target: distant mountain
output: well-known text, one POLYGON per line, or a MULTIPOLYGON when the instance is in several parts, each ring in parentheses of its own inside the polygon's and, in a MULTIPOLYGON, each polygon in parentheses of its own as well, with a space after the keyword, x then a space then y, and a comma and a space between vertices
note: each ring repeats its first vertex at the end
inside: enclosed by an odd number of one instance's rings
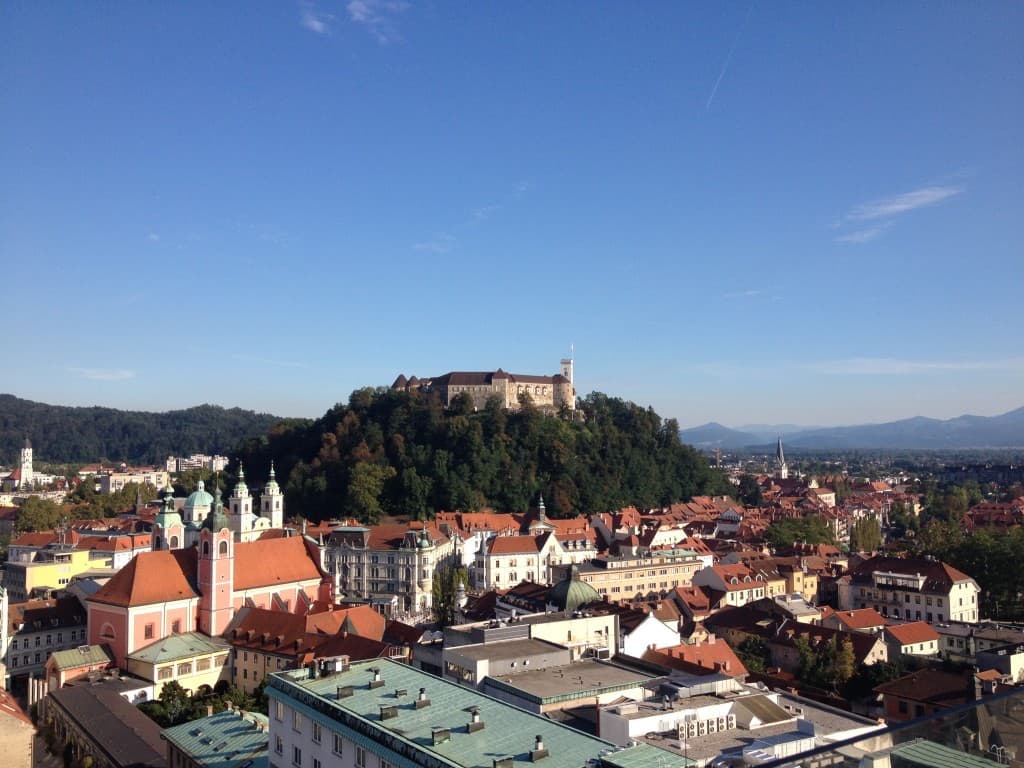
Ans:
POLYGON ((706 424, 680 431, 680 437, 683 443, 692 445, 697 448, 740 448, 764 442, 758 435, 728 428, 718 423, 711 422, 706 424))
POLYGON ((189 455, 193 453, 228 453, 248 438, 266 435, 274 425, 282 421, 281 417, 235 408, 228 409, 211 405, 202 405, 186 409, 158 413, 120 410, 101 407, 77 407, 57 406, 21 399, 9 394, 0 394, 0 462, 10 465, 17 461, 26 436, 30 438, 36 463, 84 463, 102 461, 152 464, 164 461, 168 455, 189 455))
POLYGON ((740 425, 733 428, 735 431, 748 433, 755 436, 758 442, 774 442, 779 435, 792 436, 806 431, 823 429, 825 427, 791 424, 752 424, 748 425, 740 425))
POLYGON ((922 449, 929 450, 975 448, 1009 448, 1024 447, 1024 407, 998 416, 988 417, 966 415, 946 420, 918 417, 880 424, 825 428, 806 431, 791 436, 783 435, 784 444, 796 448, 819 449, 922 449))

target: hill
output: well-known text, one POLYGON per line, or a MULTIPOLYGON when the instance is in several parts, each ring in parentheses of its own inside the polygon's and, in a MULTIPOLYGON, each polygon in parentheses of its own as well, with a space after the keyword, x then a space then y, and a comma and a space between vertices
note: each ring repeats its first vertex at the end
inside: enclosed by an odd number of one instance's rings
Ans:
POLYGON ((918 417, 879 424, 827 428, 804 431, 785 440, 788 447, 812 449, 918 449, 933 450, 975 448, 1014 448, 1024 446, 1024 407, 1004 414, 991 417, 966 415, 946 420, 918 417))
POLYGON ((709 423, 680 431, 680 435, 683 442, 699 448, 739 448, 764 442, 759 435, 729 428, 715 422, 709 423))
POLYGON ((389 514, 425 519, 439 510, 474 509, 525 510, 535 506, 540 491, 552 515, 616 509, 629 504, 650 506, 683 500, 702 493, 728 493, 732 487, 700 454, 680 441, 678 423, 631 403, 595 392, 581 401, 577 420, 544 415, 530 404, 515 412, 504 410, 494 399, 478 412, 467 397, 451 409, 444 409, 435 395, 366 389, 354 392, 347 404, 339 404, 311 425, 280 425, 266 439, 252 440, 241 450, 248 478, 264 478, 272 458, 291 508, 314 520, 348 515, 369 523, 389 514))
POLYGON ((0 463, 14 464, 27 434, 31 438, 35 460, 42 463, 83 463, 101 461, 154 464, 164 461, 168 455, 188 455, 194 453, 225 453, 231 451, 245 439, 267 433, 281 418, 240 409, 206 405, 159 413, 120 410, 101 407, 72 407, 51 405, 18 398, 9 394, 0 394, 0 463))

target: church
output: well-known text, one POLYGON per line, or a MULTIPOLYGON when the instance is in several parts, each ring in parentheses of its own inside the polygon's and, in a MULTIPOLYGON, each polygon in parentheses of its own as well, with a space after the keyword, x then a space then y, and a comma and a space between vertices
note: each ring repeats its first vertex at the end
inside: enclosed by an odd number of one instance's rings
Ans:
POLYGON ((140 553, 87 600, 89 644, 107 644, 117 665, 123 667, 129 654, 170 635, 198 631, 210 636, 222 635, 238 610, 246 606, 299 614, 308 613, 317 601, 331 601, 333 581, 322 569, 318 544, 302 535, 274 535, 283 525, 283 502, 272 473, 262 498, 264 515, 257 517, 252 513, 252 502, 242 476, 230 499, 232 510, 231 520, 226 513, 218 487, 212 496, 201 487, 185 502, 184 517, 176 511, 172 492, 169 488, 153 528, 154 550, 140 553))

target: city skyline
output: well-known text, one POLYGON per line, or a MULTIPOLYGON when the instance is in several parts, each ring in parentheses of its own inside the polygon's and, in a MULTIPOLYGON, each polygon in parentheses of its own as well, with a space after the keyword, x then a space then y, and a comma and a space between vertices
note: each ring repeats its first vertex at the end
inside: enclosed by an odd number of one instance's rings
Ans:
POLYGON ((53 404, 167 410, 208 402, 289 416, 317 417, 358 387, 389 385, 399 373, 431 376, 458 369, 552 374, 574 343, 578 394, 600 391, 648 406, 686 427, 706 423, 856 424, 920 416, 996 415, 1024 406, 1024 360, 1016 308, 1024 275, 1021 256, 1024 8, 1007 3, 975 8, 914 3, 888 7, 611 5, 447 8, 398 0, 119 7, 0 7, 0 76, 10 117, 0 125, 0 250, 4 255, 10 354, 0 391, 53 404))

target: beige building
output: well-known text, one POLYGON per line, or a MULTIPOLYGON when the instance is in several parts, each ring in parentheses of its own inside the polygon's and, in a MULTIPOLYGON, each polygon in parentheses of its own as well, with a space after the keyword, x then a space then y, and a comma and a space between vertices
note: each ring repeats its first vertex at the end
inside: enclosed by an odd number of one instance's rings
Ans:
MULTIPOLYGON (((639 554, 594 559, 578 566, 580 579, 594 588, 601 596, 613 601, 641 599, 661 595, 680 586, 691 586, 694 575, 702 569, 703 563, 698 553, 688 549, 669 549, 665 550, 653 550, 639 554)), ((553 568, 553 579, 558 580, 566 577, 567 566, 553 568)))
POLYGON ((118 470, 104 470, 98 478, 101 493, 106 494, 113 493, 122 490, 128 483, 134 483, 138 485, 147 484, 153 486, 160 492, 169 485, 170 477, 166 469, 154 467, 123 467, 118 470))
POLYGON ((197 632, 190 632, 166 637, 127 655, 127 671, 142 679, 156 683, 157 697, 167 681, 175 680, 186 689, 194 692, 204 685, 213 688, 222 679, 229 680, 229 665, 230 645, 221 638, 207 636, 197 632))
POLYGON ((400 373, 391 388, 405 391, 438 392, 445 407, 449 407, 458 395, 469 395, 476 410, 484 407, 489 400, 496 397, 506 409, 518 409, 521 397, 527 396, 537 407, 558 409, 564 407, 575 411, 576 401, 574 382, 574 362, 571 357, 560 360, 560 373, 552 376, 525 375, 507 373, 500 368, 492 372, 451 372, 432 378, 407 377, 400 373))

